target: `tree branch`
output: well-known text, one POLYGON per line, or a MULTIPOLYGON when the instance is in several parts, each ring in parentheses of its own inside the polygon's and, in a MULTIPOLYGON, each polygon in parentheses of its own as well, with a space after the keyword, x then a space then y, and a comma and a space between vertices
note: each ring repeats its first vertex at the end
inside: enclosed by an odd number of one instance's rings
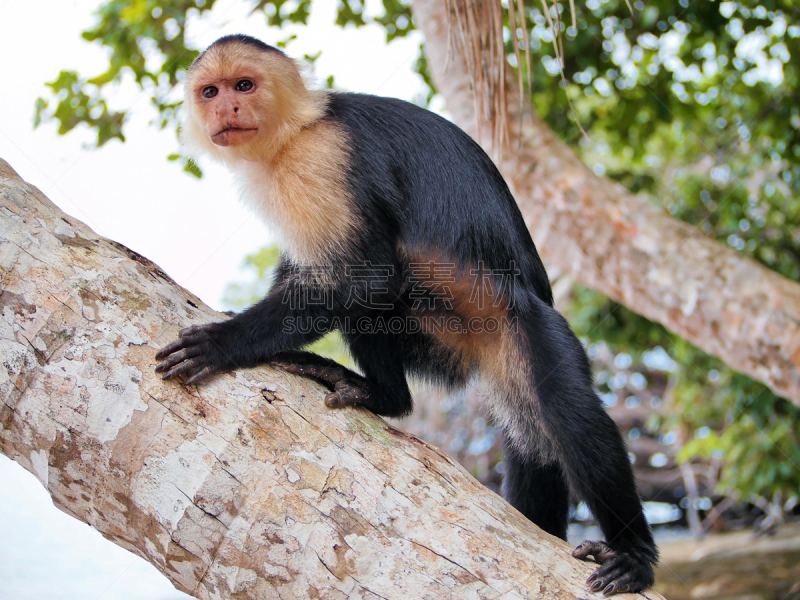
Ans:
POLYGON ((324 390, 314 383, 265 367, 217 377, 206 385, 188 388, 162 381, 153 373, 154 352, 184 326, 222 318, 142 256, 100 236, 56 207, 0 160, 0 393, 0 450, 37 476, 60 509, 98 529, 108 539, 150 561, 180 589, 201 598, 459 598, 589 598, 584 582, 593 568, 570 557, 570 546, 540 531, 438 449, 392 427, 363 409, 326 410, 323 403, 324 390))

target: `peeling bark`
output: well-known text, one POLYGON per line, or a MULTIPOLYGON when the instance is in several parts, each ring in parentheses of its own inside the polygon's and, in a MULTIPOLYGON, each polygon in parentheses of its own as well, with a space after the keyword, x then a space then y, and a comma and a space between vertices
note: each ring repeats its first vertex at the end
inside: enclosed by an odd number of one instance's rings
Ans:
MULTIPOLYGON (((609 179, 596 177, 564 143, 534 113, 528 101, 520 112, 516 78, 507 73, 505 78, 510 117, 509 142, 497 164, 514 193, 540 253, 549 262, 588 287, 600 291, 634 311, 660 323, 732 367, 766 384, 776 393, 800 405, 800 286, 673 218, 609 179)), ((429 68, 455 122, 490 149, 491 132, 478 130, 472 84, 458 33, 450 34, 446 3, 441 0, 411 0, 417 27, 423 32, 429 68)), ((473 0, 480 15, 482 0, 473 0)))
POLYGON ((192 389, 161 381, 153 372, 155 351, 185 326, 224 318, 178 285, 150 261, 123 246, 103 238, 65 214, 0 160, 0 394, 0 450, 36 475, 61 510, 95 527, 108 539, 151 562, 180 589, 202 599, 408 598, 501 599, 591 597, 584 583, 593 566, 571 558, 569 545, 540 531, 439 450, 359 409, 326 410, 323 389, 314 383, 265 367, 227 374, 192 389))

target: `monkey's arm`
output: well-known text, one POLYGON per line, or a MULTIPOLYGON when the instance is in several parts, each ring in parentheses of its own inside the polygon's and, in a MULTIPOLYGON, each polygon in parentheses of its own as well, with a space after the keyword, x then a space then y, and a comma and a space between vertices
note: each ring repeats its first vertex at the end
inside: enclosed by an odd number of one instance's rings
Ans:
POLYGON ((216 373, 263 364, 279 352, 299 348, 317 340, 328 331, 330 311, 324 304, 309 303, 308 299, 314 297, 309 293, 308 284, 284 262, 279 268, 275 283, 266 297, 256 304, 227 321, 191 326, 179 332, 179 339, 166 346, 155 355, 160 362, 155 369, 165 380, 180 376, 186 376, 185 385, 196 383, 216 373), (304 326, 299 326, 301 318, 304 326))

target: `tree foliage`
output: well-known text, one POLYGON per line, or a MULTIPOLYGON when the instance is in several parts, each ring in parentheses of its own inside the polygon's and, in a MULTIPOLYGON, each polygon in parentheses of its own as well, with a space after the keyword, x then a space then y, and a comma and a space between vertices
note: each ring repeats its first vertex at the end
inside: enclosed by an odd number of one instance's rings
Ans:
MULTIPOLYGON (((73 71, 61 71, 55 79, 47 84, 51 91, 50 98, 40 98, 36 101, 34 126, 51 119, 58 121, 58 133, 64 135, 81 124, 96 132, 96 146, 100 147, 114 139, 125 142, 124 130, 129 110, 124 108, 110 108, 117 85, 130 78, 150 100, 155 110, 154 125, 163 128, 179 126, 176 111, 182 99, 175 92, 187 69, 200 53, 187 39, 187 23, 211 11, 217 0, 111 0, 99 4, 95 26, 81 33, 84 39, 108 50, 108 67, 105 72, 89 76, 73 71)), ((402 37, 414 29, 408 4, 399 0, 382 0, 386 12, 376 17, 367 17, 360 0, 339 0, 336 22, 341 27, 366 25, 370 21, 385 27, 387 42, 402 37)), ((264 14, 266 25, 278 28, 289 24, 306 25, 310 16, 312 0, 250 0, 252 12, 264 14)), ((202 173, 193 162, 176 153, 169 156, 169 160, 180 161, 187 172, 199 177, 202 173)), ((284 48, 295 36, 290 36, 276 45, 284 48)), ((305 59, 312 63, 315 57, 306 55, 305 59)))
MULTIPOLYGON (((720 241, 794 280, 800 280, 800 8, 793 0, 714 1, 652 0, 634 2, 632 13, 624 0, 588 0, 576 3, 574 29, 569 1, 548 3, 563 42, 563 77, 553 50, 553 30, 540 5, 529 1, 526 14, 533 57, 530 100, 552 129, 574 145, 594 172, 611 177, 720 241), (588 135, 574 125, 577 119, 588 135)), ((627 353, 637 361, 657 347, 666 348, 675 364, 664 401, 670 408, 666 416, 651 419, 651 427, 687 441, 680 455, 683 460, 712 456, 723 462, 720 491, 742 496, 790 497, 800 488, 800 411, 755 381, 737 373, 655 324, 590 290, 576 287, 568 315, 577 331, 589 341, 603 340, 617 353, 627 353)), ((98 9, 96 25, 83 38, 109 49, 109 66, 105 72, 90 77, 64 70, 50 85, 52 98, 38 100, 36 120, 55 118, 62 134, 83 123, 97 132, 97 146, 116 138, 124 142, 126 111, 109 108, 115 85, 128 76, 152 99, 156 126, 176 127, 174 88, 199 50, 186 43, 186 22, 214 8, 215 0, 109 0, 98 9)), ((385 28, 387 41, 407 35, 415 27, 407 1, 383 0, 381 14, 369 15, 360 0, 339 0, 336 24, 355 28, 374 21, 385 28)), ((311 0, 252 0, 253 11, 264 15, 266 25, 306 24, 313 6, 311 0)), ((525 35, 507 29, 507 53, 512 64, 517 61, 510 41, 513 35, 524 45, 525 35)), ((263 279, 269 254, 248 259, 263 279)), ((423 54, 416 67, 434 93, 423 54)), ((230 289, 231 302, 244 300, 253 290, 230 289)), ((605 381, 599 385, 605 398, 613 398, 614 390, 605 381)), ((197 174, 196 166, 185 162, 185 168, 197 174)))
MULTIPOLYGON (((612 177, 633 191, 646 196, 672 214, 795 281, 800 280, 800 66, 800 8, 791 1, 720 2, 637 2, 632 15, 623 1, 591 0, 577 7, 577 30, 563 26, 566 87, 553 60, 546 57, 532 69, 533 101, 539 114, 576 146, 585 162, 598 173, 612 177), (586 139, 570 121, 577 117, 588 134, 586 139)), ((658 346, 667 348, 676 365, 669 386, 671 412, 667 418, 650 420, 653 427, 681 432, 678 438, 689 439, 678 458, 713 457, 724 460, 719 491, 733 492, 745 499, 755 495, 770 498, 796 497, 800 484, 800 411, 761 384, 734 371, 655 324, 590 290, 578 289, 569 315, 575 328, 590 341, 604 340, 616 351, 639 357, 658 346)), ((533 8, 532 49, 549 44, 553 37, 542 12, 533 8)), ((600 391, 614 394, 605 382, 600 391)))

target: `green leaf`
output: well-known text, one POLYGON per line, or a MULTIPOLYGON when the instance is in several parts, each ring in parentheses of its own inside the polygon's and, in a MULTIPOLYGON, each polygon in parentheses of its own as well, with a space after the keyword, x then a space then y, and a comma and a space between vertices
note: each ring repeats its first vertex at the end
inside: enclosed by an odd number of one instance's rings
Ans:
POLYGON ((188 173, 199 179, 203 176, 202 170, 197 166, 195 162, 188 158, 184 163, 183 170, 188 173))

